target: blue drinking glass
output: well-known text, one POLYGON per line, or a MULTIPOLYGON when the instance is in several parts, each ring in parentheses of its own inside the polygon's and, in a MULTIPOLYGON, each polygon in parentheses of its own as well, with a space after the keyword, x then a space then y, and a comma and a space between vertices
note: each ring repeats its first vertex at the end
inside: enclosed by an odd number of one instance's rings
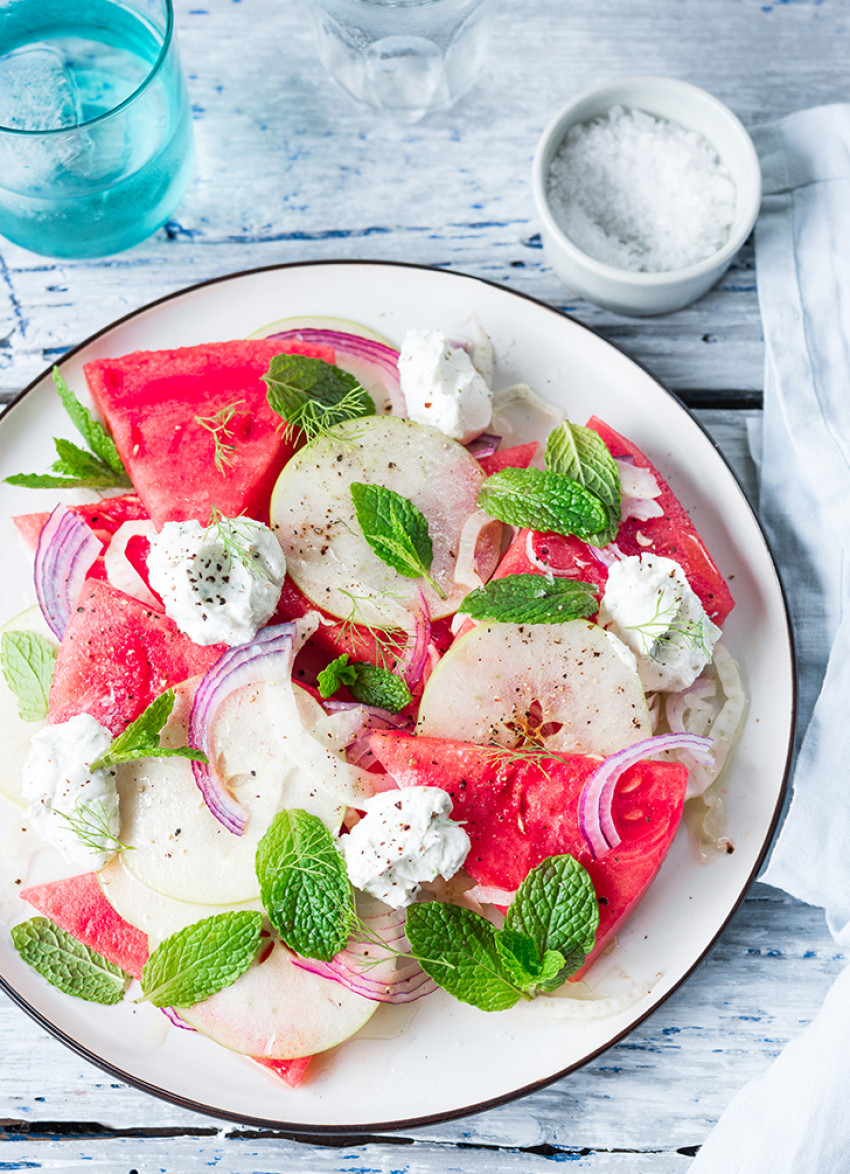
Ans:
POLYGON ((192 174, 193 142, 188 101, 175 38, 171 0, 0 0, 0 235, 36 253, 59 258, 103 257, 142 242, 169 218, 185 192, 192 174))

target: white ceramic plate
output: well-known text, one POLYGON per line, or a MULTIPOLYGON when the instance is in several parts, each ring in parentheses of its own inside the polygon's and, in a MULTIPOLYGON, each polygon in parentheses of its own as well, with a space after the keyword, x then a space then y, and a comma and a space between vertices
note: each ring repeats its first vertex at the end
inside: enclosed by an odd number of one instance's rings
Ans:
MULTIPOLYGON (((552 308, 483 281, 443 271, 388 264, 347 262, 281 267, 241 274, 196 287, 136 312, 74 349, 60 365, 71 387, 84 390, 83 362, 140 349, 168 348, 248 336, 274 320, 307 315, 354 319, 399 344, 407 328, 454 328, 473 310, 493 338, 497 357, 497 387, 524 380, 580 422, 595 413, 636 442, 659 467, 684 503, 733 589, 737 604, 726 625, 726 643, 742 665, 750 703, 745 729, 728 772, 728 831, 736 851, 704 865, 682 828, 661 872, 602 967, 602 983, 634 994, 633 1005, 605 1019, 552 1023, 517 1009, 490 1015, 455 1002, 442 992, 418 1004, 408 1024, 381 1013, 387 1038, 355 1038, 322 1063, 318 1078, 296 1091, 197 1035, 163 1028, 164 1018, 148 1007, 99 1008, 61 995, 25 966, 13 951, 5 931, 0 940, 0 974, 8 992, 57 1036, 91 1060, 140 1087, 203 1112, 310 1133, 400 1127, 472 1112, 527 1092, 579 1066, 618 1040, 665 999, 705 954, 739 902, 762 860, 780 808, 793 729, 794 675, 787 617, 778 579, 762 533, 738 485, 711 441, 677 400, 634 360, 552 308)), ((46 468, 51 458, 51 436, 71 434, 46 373, 0 420, 0 475, 46 468)), ((16 538, 10 515, 53 507, 55 494, 0 486, 0 541, 5 563, 0 585, 0 617, 9 617, 33 601, 30 558, 16 538)))

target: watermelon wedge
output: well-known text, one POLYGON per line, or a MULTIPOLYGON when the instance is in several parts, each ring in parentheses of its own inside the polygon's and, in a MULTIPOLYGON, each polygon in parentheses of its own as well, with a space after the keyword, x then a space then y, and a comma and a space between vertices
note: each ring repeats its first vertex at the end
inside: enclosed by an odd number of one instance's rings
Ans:
POLYGON ((243 513, 267 522, 268 504, 276 478, 293 451, 293 439, 288 439, 279 416, 268 406, 263 376, 272 357, 283 352, 311 355, 333 363, 332 348, 293 341, 239 340, 169 350, 132 353, 121 358, 93 360, 84 367, 90 391, 114 438, 122 460, 141 499, 158 529, 167 521, 194 519, 206 524, 214 506, 226 517, 243 513))
MULTIPOLYGON (((49 882, 22 890, 19 896, 82 943, 103 956, 136 979, 140 977, 149 955, 148 937, 118 914, 106 898, 93 871, 66 879, 49 882)), ((285 1061, 259 1057, 250 1057, 293 1088, 302 1083, 311 1060, 311 1056, 285 1061)))
MULTIPOLYGON (((669 558, 680 565, 708 615, 717 625, 722 625, 734 605, 730 590, 686 511, 656 468, 638 448, 595 416, 587 424, 604 439, 614 458, 626 458, 653 474, 661 491, 656 500, 663 512, 661 516, 643 520, 628 518, 620 524, 615 542, 622 554, 631 556, 649 553, 669 558)), ((556 576, 570 577, 592 583, 603 593, 608 574, 607 566, 596 557, 590 547, 576 537, 522 529, 517 535, 498 566, 494 578, 523 573, 546 574, 548 569, 556 576)))
POLYGON ((147 936, 120 916, 105 897, 94 872, 90 872, 67 879, 59 880, 22 890, 20 894, 23 899, 82 943, 99 953, 134 977, 139 977, 149 953, 147 936))
POLYGON ((661 490, 657 502, 664 512, 661 516, 642 521, 629 517, 619 527, 616 542, 620 550, 628 556, 648 553, 672 559, 682 567, 690 585, 699 598, 708 616, 720 627, 734 606, 734 601, 728 586, 687 513, 667 483, 649 459, 632 443, 598 418, 592 417, 587 424, 602 437, 614 458, 630 458, 637 467, 646 469, 653 474, 661 490))
POLYGON ((539 446, 538 442, 532 442, 527 444, 516 445, 494 453, 488 456, 478 458, 481 467, 485 474, 489 476, 508 467, 527 468, 533 459, 539 446))
POLYGON ((600 763, 595 757, 570 755, 531 761, 499 760, 489 748, 467 743, 383 732, 370 736, 370 749, 400 786, 438 786, 449 793, 453 802, 452 818, 463 823, 472 844, 464 868, 478 884, 514 891, 532 868, 551 855, 570 853, 589 871, 599 902, 600 919, 596 945, 585 966, 603 950, 654 879, 672 842, 681 818, 687 784, 687 769, 680 763, 644 761, 624 772, 614 800, 614 819, 622 840, 619 847, 594 860, 579 829, 578 800, 584 783, 600 763))
POLYGON ((280 1060, 261 1057, 251 1057, 255 1062, 271 1072, 282 1080, 290 1087, 294 1088, 299 1086, 303 1081, 312 1058, 311 1055, 290 1060, 280 1060))
POLYGON ((186 637, 172 620, 102 581, 87 579, 59 648, 49 698, 49 722, 58 724, 81 712, 89 713, 116 735, 138 717, 161 692, 195 675, 203 673, 224 653, 225 645, 198 646, 186 637))
MULTIPOLYGON (((127 494, 91 503, 72 505, 67 508, 88 524, 101 540, 106 544, 110 538, 124 522, 143 520, 149 517, 137 494, 127 494)), ((49 511, 15 516, 12 520, 28 546, 35 551, 41 531, 50 516, 49 511)))
MULTIPOLYGON (((277 610, 271 623, 280 623, 306 616, 310 612, 317 612, 325 618, 308 643, 322 653, 325 663, 345 653, 353 660, 364 661, 384 667, 392 668, 397 658, 404 650, 406 638, 404 634, 388 632, 385 638, 379 630, 351 622, 341 621, 319 608, 286 576, 277 610)), ((451 616, 434 621, 431 631, 431 641, 441 655, 452 643, 451 616)))

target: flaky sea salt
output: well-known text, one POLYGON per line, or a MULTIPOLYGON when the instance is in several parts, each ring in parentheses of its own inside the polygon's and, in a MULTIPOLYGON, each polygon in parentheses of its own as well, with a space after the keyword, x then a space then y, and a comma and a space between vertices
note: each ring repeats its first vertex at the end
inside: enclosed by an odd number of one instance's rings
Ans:
POLYGON ((638 110, 615 106, 604 116, 571 128, 553 159, 548 178, 548 196, 552 213, 561 230, 585 253, 616 268, 648 272, 661 272, 686 267, 714 255, 728 240, 736 209, 736 189, 734 180, 707 138, 674 122, 638 110))

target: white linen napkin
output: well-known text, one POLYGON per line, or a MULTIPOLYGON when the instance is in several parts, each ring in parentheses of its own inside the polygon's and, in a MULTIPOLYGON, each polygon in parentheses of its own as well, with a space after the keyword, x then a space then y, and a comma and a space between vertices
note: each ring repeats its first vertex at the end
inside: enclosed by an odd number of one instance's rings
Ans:
MULTIPOLYGON (((824 907, 830 930, 841 946, 850 945, 850 584, 850 549, 850 104, 806 110, 758 130, 753 135, 763 168, 764 199, 756 233, 756 270, 766 347, 765 400, 761 458, 760 511, 777 557, 792 613, 797 647, 800 697, 797 755, 790 808, 761 879, 812 905, 824 907)), ((815 1021, 784 1050, 765 1075, 740 1091, 693 1162, 689 1174, 839 1174, 850 1167, 850 967, 839 977, 815 1021)))

